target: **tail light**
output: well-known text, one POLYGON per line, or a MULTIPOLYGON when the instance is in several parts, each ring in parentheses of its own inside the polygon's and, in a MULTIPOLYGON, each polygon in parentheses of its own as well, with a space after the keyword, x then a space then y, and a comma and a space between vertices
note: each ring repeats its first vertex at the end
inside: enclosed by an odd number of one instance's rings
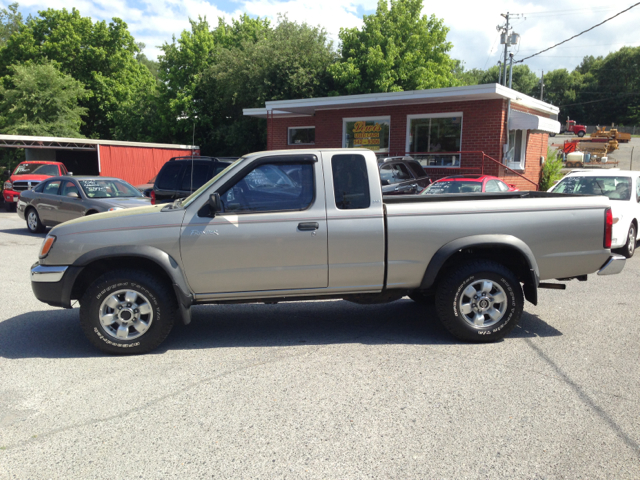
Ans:
POLYGON ((607 208, 605 212, 605 223, 604 244, 604 248, 610 249, 612 244, 612 237, 613 219, 612 212, 611 208, 607 208))
POLYGON ((151 200, 151 204, 154 205, 156 204, 156 195, 154 190, 151 190, 150 195, 151 200))

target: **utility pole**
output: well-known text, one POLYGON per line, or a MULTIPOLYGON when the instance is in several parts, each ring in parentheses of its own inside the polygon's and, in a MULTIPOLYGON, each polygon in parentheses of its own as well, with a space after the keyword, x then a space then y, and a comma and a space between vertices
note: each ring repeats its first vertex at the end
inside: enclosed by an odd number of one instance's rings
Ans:
POLYGON ((520 36, 516 33, 510 33, 510 21, 512 17, 520 18, 520 14, 511 14, 509 12, 500 15, 506 19, 506 25, 499 25, 496 27, 497 31, 501 32, 501 44, 504 44, 503 63, 505 73, 503 79, 500 83, 505 86, 507 86, 507 60, 509 47, 518 43, 520 36))
POLYGON ((543 100, 544 79, 544 71, 542 71, 542 74, 540 84, 540 100, 543 100))
POLYGON ((512 88, 512 84, 513 68, 513 57, 514 57, 513 53, 509 53, 510 60, 510 64, 509 83, 509 88, 512 88))
POLYGON ((499 71, 499 79, 498 84, 501 84, 502 82, 502 62, 500 61, 498 61, 499 71))
MULTIPOLYGON (((507 53, 509 44, 508 40, 509 32, 509 24, 510 16, 508 11, 506 15, 502 15, 506 20, 506 26, 504 32, 505 37, 504 48, 504 63, 506 69, 507 61, 507 53)), ((505 76, 505 80, 504 84, 506 87, 506 74, 505 76)))

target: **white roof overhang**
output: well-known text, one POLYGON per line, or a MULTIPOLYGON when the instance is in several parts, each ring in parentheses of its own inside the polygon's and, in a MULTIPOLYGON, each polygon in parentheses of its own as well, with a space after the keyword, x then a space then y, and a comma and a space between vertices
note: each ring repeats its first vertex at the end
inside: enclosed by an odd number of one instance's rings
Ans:
POLYGON ((559 111, 557 107, 498 84, 484 84, 471 86, 409 91, 380 93, 289 100, 271 101, 265 103, 265 108, 243 109, 244 116, 267 118, 270 114, 279 118, 314 115, 317 111, 358 108, 365 108, 437 103, 458 102, 501 99, 510 101, 514 104, 533 109, 542 113, 557 116, 559 111))
POLYGON ((560 133, 560 123, 553 119, 514 110, 512 110, 509 119, 509 130, 527 130, 537 132, 560 133))
POLYGON ((76 138, 48 137, 40 136, 12 135, 0 135, 0 148, 4 147, 15 148, 34 148, 60 150, 97 150, 97 145, 151 148, 190 150, 200 149, 198 146, 151 143, 105 140, 96 139, 76 138))

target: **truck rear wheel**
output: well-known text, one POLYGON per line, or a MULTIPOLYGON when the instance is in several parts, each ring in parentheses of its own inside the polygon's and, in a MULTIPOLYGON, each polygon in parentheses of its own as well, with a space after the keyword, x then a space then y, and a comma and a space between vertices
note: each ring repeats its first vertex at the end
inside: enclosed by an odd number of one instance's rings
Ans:
POLYGON ((80 323, 85 334, 91 343, 103 352, 114 354, 139 354, 148 352, 156 348, 166 339, 174 324, 177 308, 175 295, 170 286, 150 274, 136 270, 119 270, 103 274, 89 286, 80 302, 80 323))
POLYGON ((503 338, 514 328, 522 315, 524 300, 521 285, 511 271, 502 265, 489 260, 477 260, 463 265, 450 272, 439 285, 436 294, 436 307, 439 319, 450 333, 460 340, 478 342, 492 342, 503 338))

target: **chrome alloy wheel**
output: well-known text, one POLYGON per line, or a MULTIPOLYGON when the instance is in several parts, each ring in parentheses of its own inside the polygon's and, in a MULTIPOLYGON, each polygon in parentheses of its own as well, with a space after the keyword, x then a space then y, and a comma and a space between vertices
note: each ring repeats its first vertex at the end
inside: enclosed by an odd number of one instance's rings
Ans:
POLYGON ((500 321, 504 315, 507 309, 507 297, 503 288, 497 283, 487 279, 482 279, 474 282, 467 286, 460 296, 458 303, 458 307, 462 317, 468 324, 475 328, 480 328, 491 327, 500 321))
POLYGON ((36 231, 36 230, 38 226, 38 220, 37 213, 32 209, 28 212, 27 218, 27 222, 28 226, 31 231, 36 231))
POLYGON ((636 244, 636 235, 635 226, 632 224, 629 230, 627 246, 628 251, 628 255, 629 257, 633 256, 635 250, 636 244))
POLYGON ((153 310, 149 301, 145 296, 138 292, 128 289, 123 290, 119 290, 106 297, 102 303, 99 312, 100 322, 103 328, 108 335, 119 340, 133 340, 143 335, 150 327, 153 320, 153 310))

